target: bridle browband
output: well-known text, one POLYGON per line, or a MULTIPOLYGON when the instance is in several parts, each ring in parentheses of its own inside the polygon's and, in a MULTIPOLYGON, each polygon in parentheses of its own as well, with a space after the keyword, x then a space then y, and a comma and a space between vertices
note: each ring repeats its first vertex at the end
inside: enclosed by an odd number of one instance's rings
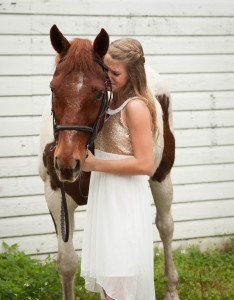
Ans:
MULTIPOLYGON (((52 95, 51 100, 51 112, 53 119, 53 132, 55 141, 57 146, 58 140, 58 131, 69 130, 83 131, 91 133, 91 135, 86 145, 86 157, 87 159, 89 149, 93 144, 99 129, 101 119, 104 115, 108 109, 110 100, 112 96, 112 91, 111 82, 109 77, 107 68, 101 60, 95 57, 92 59, 99 64, 102 68, 105 74, 105 88, 101 104, 98 115, 92 127, 84 125, 57 125, 55 116, 54 105, 54 94, 51 88, 52 95), (108 97, 108 86, 109 85, 110 94, 108 97)), ((69 238, 69 220, 66 200, 65 191, 65 182, 59 181, 62 196, 61 203, 61 233, 63 241, 67 242, 69 238)), ((79 192, 80 196, 84 198, 88 198, 88 196, 83 195, 81 187, 81 181, 82 171, 81 173, 79 183, 79 192)), ((57 66, 66 59, 64 56, 58 63, 57 66)))
MULTIPOLYGON (((68 130, 85 131, 91 133, 91 135, 86 145, 86 158, 89 147, 93 145, 95 138, 98 132, 99 127, 101 118, 106 112, 108 108, 112 93, 111 83, 110 79, 108 75, 108 71, 106 67, 103 62, 99 59, 95 57, 92 59, 99 64, 102 68, 105 74, 105 88, 100 109, 97 118, 92 127, 84 125, 57 125, 55 116, 54 107, 53 90, 52 93, 52 105, 51 112, 53 116, 53 128, 54 136, 56 144, 57 144, 58 137, 57 132, 59 131, 68 130), (108 85, 109 83, 110 90, 110 94, 108 97, 108 85)), ((65 60, 65 56, 57 63, 59 64, 65 60)))

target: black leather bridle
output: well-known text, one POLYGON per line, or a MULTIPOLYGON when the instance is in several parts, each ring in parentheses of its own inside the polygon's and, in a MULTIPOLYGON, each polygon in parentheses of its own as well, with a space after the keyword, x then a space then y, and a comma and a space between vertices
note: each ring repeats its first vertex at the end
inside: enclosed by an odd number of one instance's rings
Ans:
MULTIPOLYGON (((57 125, 55 116, 54 107, 53 90, 52 93, 52 106, 51 111, 53 118, 53 126, 54 138, 57 145, 58 136, 57 133, 58 131, 67 130, 85 131, 91 133, 91 135, 86 145, 86 156, 87 154, 88 148, 92 146, 99 129, 100 121, 102 117, 106 112, 108 108, 111 97, 112 92, 111 83, 110 79, 108 75, 108 71, 106 67, 103 62, 99 59, 95 57, 92 59, 99 64, 102 68, 105 74, 105 88, 104 92, 100 109, 96 120, 93 125, 93 127, 91 127, 84 125, 57 125), (108 84, 109 86, 110 93, 108 97, 108 84)), ((59 64, 66 59, 65 58, 63 58, 59 61, 58 65, 59 64)))
MULTIPOLYGON (((92 59, 99 64, 102 68, 105 74, 105 88, 101 104, 98 115, 92 127, 84 125, 57 125, 54 108, 54 94, 52 88, 51 90, 52 94, 51 101, 52 102, 51 107, 51 112, 53 119, 53 132, 55 141, 57 146, 58 140, 58 131, 67 130, 85 131, 91 133, 91 135, 86 145, 86 157, 87 159, 89 149, 93 144, 99 129, 101 119, 104 115, 108 109, 110 100, 112 96, 112 91, 111 82, 109 77, 107 68, 101 60, 95 57, 92 59), (108 96, 108 86, 110 92, 108 96)), ((59 181, 61 192, 62 197, 61 202, 61 231, 63 242, 67 242, 69 238, 69 220, 66 200, 65 193, 65 182, 59 181), (64 224, 66 228, 64 230, 64 224)), ((86 198, 89 196, 83 195, 81 188, 81 179, 82 173, 81 171, 79 182, 79 192, 81 197, 86 198)), ((58 65, 63 62, 67 58, 63 57, 58 63, 58 65)))

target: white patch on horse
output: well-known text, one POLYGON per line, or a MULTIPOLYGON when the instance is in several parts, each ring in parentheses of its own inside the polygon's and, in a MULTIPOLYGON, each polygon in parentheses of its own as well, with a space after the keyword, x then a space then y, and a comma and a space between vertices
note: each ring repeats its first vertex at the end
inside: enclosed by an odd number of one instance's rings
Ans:
POLYGON ((77 90, 80 91, 83 86, 84 80, 84 75, 82 72, 79 74, 79 78, 77 86, 77 90))

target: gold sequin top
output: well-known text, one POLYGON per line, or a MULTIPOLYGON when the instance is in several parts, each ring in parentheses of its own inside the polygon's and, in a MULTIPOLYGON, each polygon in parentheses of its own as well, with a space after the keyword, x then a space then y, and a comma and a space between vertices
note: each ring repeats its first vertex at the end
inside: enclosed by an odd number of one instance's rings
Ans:
POLYGON ((129 101, 139 97, 133 97, 128 99, 118 108, 114 110, 110 109, 107 110, 107 115, 106 119, 102 128, 98 134, 95 140, 95 149, 110 153, 125 155, 129 155, 133 156, 133 149, 131 143, 130 137, 130 133, 128 127, 124 123, 122 117, 122 111, 129 101))

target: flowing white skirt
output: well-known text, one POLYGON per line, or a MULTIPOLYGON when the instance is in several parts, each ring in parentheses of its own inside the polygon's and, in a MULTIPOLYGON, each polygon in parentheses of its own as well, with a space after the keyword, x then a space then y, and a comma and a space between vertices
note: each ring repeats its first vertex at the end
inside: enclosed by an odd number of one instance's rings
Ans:
MULTIPOLYGON (((101 298, 105 299, 103 289, 112 298, 116 300, 155 300, 154 281, 153 252, 152 212, 151 207, 152 197, 148 182, 148 176, 139 175, 131 176, 124 176, 101 172, 92 172, 91 177, 84 232, 81 263, 81 276, 85 278, 85 286, 87 290, 101 293, 101 298)), ((107 153, 99 150, 95 150, 95 154, 96 158, 111 160, 128 158, 129 156, 107 153)))

